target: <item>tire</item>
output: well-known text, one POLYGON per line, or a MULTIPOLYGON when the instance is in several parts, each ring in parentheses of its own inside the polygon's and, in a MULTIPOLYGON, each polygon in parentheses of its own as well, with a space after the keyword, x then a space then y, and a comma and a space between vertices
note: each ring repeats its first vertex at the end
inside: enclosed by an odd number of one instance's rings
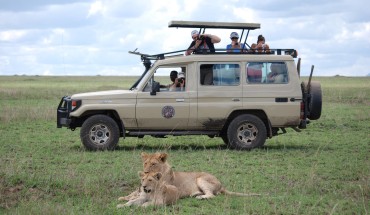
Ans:
POLYGON ((117 123, 110 117, 106 115, 95 115, 88 118, 83 124, 81 128, 80 135, 81 140, 86 149, 91 150, 114 150, 119 142, 120 132, 117 123))
MULTIPOLYGON (((321 117, 322 107, 322 96, 321 85, 319 82, 311 81, 310 92, 306 92, 308 93, 310 94, 310 97, 308 103, 308 119, 312 120, 316 120, 320 118, 321 117)), ((308 82, 306 81, 302 83, 302 89, 304 89, 306 91, 308 90, 308 82)))
POLYGON ((266 140, 267 136, 267 132, 266 127, 262 120, 258 117, 254 115, 248 114, 243 114, 233 119, 229 126, 227 130, 228 144, 230 148, 238 150, 248 150, 259 147, 263 146, 266 140))

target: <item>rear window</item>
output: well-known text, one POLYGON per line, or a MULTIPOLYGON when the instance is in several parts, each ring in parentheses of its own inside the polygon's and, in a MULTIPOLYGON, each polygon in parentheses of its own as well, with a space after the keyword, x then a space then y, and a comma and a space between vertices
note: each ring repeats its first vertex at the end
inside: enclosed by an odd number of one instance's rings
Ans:
POLYGON ((283 62, 251 62, 246 64, 246 72, 247 82, 253 84, 281 84, 288 83, 288 76, 287 67, 285 63, 283 62))

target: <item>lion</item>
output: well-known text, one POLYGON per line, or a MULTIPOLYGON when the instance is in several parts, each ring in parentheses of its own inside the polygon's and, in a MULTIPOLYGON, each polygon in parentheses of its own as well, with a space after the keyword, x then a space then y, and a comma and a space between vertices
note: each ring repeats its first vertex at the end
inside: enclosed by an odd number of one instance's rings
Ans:
POLYGON ((158 172, 148 172, 150 173, 138 172, 141 179, 141 185, 139 195, 137 198, 132 199, 125 204, 121 204, 117 205, 117 208, 122 208, 120 207, 135 205, 139 205, 144 207, 154 205, 154 206, 167 205, 174 204, 179 198, 179 194, 178 189, 174 186, 168 184, 162 180, 162 173, 158 172))
POLYGON ((258 196, 261 194, 249 194, 233 192, 229 191, 223 187, 220 181, 216 177, 211 174, 204 172, 177 172, 173 171, 167 160, 168 155, 165 153, 158 153, 148 154, 143 152, 141 155, 143 160, 144 172, 147 173, 154 172, 158 172, 162 173, 162 180, 169 184, 173 185, 178 188, 180 198, 189 197, 195 197, 198 199, 207 199, 212 198, 219 194, 224 194, 240 196, 258 196))

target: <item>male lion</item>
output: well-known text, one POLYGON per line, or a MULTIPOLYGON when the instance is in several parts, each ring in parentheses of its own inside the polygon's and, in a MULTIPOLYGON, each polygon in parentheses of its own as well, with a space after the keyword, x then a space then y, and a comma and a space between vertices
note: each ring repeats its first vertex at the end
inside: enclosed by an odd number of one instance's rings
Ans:
POLYGON ((179 195, 178 190, 175 186, 167 184, 162 179, 162 173, 158 172, 155 173, 153 172, 146 173, 142 172, 138 172, 141 179, 141 191, 138 198, 132 199, 125 204, 121 204, 117 205, 117 209, 125 206, 138 205, 144 206, 144 207, 152 205, 156 206, 173 204, 179 199, 179 195))
POLYGON ((199 199, 206 199, 214 197, 220 193, 232 195, 243 196, 249 196, 260 195, 258 194, 250 194, 238 193, 229 191, 224 188, 219 180, 214 176, 208 173, 204 172, 174 172, 171 167, 167 161, 167 153, 156 153, 152 154, 142 153, 141 155, 143 160, 144 170, 145 173, 156 172, 162 173, 162 180, 177 187, 180 197, 181 198, 189 196, 194 196, 199 199))

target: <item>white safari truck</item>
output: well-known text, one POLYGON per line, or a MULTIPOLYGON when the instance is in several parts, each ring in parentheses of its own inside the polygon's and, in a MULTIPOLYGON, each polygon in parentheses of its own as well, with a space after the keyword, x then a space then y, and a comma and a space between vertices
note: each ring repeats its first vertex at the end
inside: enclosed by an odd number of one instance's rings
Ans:
POLYGON ((184 50, 152 55, 135 52, 129 52, 140 56, 145 68, 143 73, 129 90, 102 91, 63 96, 57 109, 57 128, 66 127, 73 130, 81 126, 80 137, 83 144, 89 150, 113 150, 117 146, 120 137, 142 137, 146 135, 157 137, 164 137, 168 135, 207 135, 211 137, 220 137, 228 147, 239 150, 250 149, 262 146, 267 138, 271 138, 279 134, 286 133, 286 128, 291 128, 296 131, 306 128, 310 120, 316 120, 320 118, 322 105, 322 96, 320 83, 312 81, 313 65, 308 82, 300 80, 300 58, 295 62, 296 53, 295 49, 271 49, 265 52, 254 51, 246 41, 250 30, 258 29, 261 25, 254 23, 196 22, 176 21, 171 21, 168 27, 199 28, 199 32, 204 33, 206 29, 216 28, 240 31, 240 36, 239 42, 245 44, 245 48, 239 52, 228 52, 224 49, 216 49, 213 53, 208 50, 196 51, 188 56, 184 56, 184 50), (169 74, 175 69, 178 73, 178 78, 185 79, 185 86, 181 89, 171 90, 168 86, 158 82, 158 74, 169 74))

